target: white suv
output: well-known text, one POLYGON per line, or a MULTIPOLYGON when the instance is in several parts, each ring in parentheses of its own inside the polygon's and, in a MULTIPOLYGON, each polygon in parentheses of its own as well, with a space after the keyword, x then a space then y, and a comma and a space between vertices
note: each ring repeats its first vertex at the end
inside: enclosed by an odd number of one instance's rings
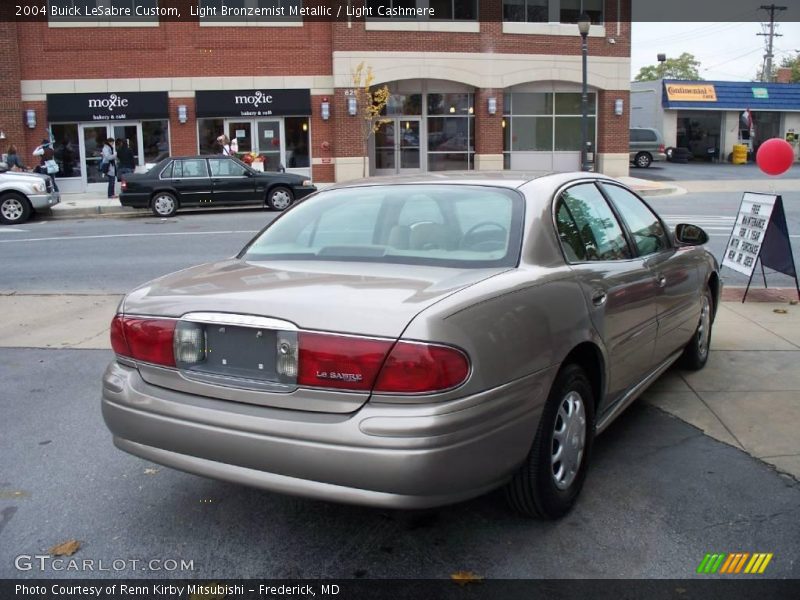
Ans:
POLYGON ((0 163, 0 223, 10 225, 21 224, 28 220, 35 211, 50 208, 60 202, 60 193, 53 190, 53 186, 49 176, 21 171, 9 171, 6 163, 0 163))

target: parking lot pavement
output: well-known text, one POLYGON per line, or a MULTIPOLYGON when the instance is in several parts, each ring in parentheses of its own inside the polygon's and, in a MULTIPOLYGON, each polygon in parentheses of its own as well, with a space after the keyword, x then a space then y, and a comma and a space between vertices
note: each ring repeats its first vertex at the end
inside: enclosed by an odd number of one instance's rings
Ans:
MULTIPOLYGON (((800 305, 783 302, 747 302, 729 301, 721 304, 714 324, 710 360, 703 370, 694 373, 681 371, 675 366, 644 393, 643 401, 678 417, 712 437, 773 465, 778 469, 800 480, 800 380, 800 305)), ((0 328, 0 347, 68 348, 109 349, 108 327, 121 295, 35 295, 13 294, 0 297, 0 313, 6 317, 0 328)), ((774 299, 784 292, 753 290, 755 298, 774 299)))

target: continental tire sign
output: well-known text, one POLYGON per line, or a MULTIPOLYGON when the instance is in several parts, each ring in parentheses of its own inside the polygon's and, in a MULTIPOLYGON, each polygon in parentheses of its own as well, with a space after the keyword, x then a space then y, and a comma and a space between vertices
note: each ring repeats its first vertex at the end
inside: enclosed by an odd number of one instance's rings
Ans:
POLYGON ((717 98, 714 85, 704 84, 693 84, 671 83, 665 85, 668 100, 673 101, 687 101, 710 102, 716 102, 717 98))

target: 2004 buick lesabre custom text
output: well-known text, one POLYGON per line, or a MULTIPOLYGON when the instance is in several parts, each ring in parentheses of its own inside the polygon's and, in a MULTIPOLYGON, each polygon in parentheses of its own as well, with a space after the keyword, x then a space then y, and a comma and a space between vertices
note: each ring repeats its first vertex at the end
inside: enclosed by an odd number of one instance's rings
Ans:
POLYGON ((683 224, 672 233, 640 198, 612 178, 577 173, 555 174, 532 179, 479 179, 475 175, 348 185, 317 193, 283 213, 231 260, 191 268, 150 282, 126 295, 111 325, 111 340, 116 356, 103 378, 102 412, 119 448, 152 461, 205 476, 313 498, 401 508, 429 507, 464 500, 505 484, 510 505, 526 515, 557 518, 570 509, 583 483, 594 437, 672 363, 682 357, 685 367, 699 369, 707 361, 711 328, 720 293, 719 265, 701 245, 709 238, 699 227, 683 224))

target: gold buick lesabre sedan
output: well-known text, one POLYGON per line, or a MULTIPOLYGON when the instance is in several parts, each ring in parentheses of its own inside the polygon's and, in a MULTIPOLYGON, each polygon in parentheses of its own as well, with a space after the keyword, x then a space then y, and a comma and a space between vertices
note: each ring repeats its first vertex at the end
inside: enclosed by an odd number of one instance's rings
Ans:
POLYGON ((235 258, 184 270, 147 283, 125 296, 110 327, 115 358, 103 377, 102 412, 118 448, 157 463, 204 476, 310 498, 398 508, 422 508, 458 502, 504 485, 512 508, 526 515, 557 519, 572 507, 583 485, 595 436, 677 359, 692 370, 703 367, 708 358, 711 329, 721 290, 718 263, 702 246, 709 238, 699 227, 682 223, 673 233, 644 201, 618 181, 598 174, 564 173, 525 179, 472 175, 347 185, 318 192, 286 211, 256 236, 235 258))

